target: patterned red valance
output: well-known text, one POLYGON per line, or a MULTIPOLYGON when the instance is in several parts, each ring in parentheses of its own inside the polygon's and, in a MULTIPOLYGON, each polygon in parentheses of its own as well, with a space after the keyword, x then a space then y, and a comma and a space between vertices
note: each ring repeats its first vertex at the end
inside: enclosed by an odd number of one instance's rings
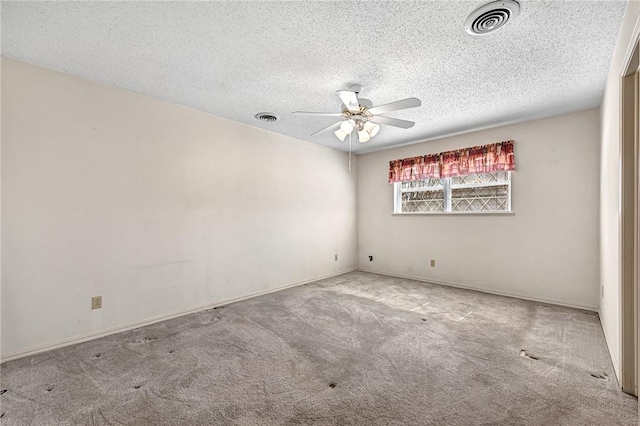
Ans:
POLYGON ((508 171, 515 170, 515 163, 513 141, 507 141, 498 143, 456 150, 439 153, 390 161, 389 176, 389 183, 412 181, 433 178, 443 178, 501 171, 508 171))

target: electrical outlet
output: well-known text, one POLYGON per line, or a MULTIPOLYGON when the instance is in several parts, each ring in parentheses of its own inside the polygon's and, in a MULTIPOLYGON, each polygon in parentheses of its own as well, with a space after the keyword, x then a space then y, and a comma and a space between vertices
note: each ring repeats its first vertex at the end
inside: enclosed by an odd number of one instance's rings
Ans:
POLYGON ((436 265, 436 261, 435 259, 431 259, 430 261, 430 265, 431 267, 435 267, 436 265))
POLYGON ((338 261, 338 254, 335 254, 334 259, 336 261, 338 261))
POLYGON ((97 297, 92 297, 92 310, 99 309, 103 308, 102 307, 102 296, 95 296, 97 297))

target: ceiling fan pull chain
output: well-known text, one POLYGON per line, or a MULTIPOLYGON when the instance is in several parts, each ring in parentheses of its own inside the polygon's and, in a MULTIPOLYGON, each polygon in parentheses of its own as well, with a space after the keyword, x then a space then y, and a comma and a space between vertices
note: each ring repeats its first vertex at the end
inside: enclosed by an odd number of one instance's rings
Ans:
POLYGON ((352 136, 353 132, 349 133, 349 170, 351 176, 351 148, 352 136))

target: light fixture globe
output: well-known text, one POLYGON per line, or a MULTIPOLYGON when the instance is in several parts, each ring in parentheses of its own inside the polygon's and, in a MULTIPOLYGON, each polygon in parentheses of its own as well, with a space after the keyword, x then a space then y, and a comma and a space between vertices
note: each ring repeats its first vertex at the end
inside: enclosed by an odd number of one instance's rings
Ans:
POLYGON ((350 134, 352 132, 355 125, 355 121, 353 119, 350 119, 343 121, 340 126, 340 130, 346 134, 350 134))
POLYGON ((363 129, 358 131, 358 138, 360 143, 364 143, 369 141, 371 137, 371 136, 368 131, 367 131, 363 129))
POLYGON ((341 128, 340 128, 334 132, 335 136, 342 142, 346 137, 349 133, 346 133, 341 130, 341 128))
POLYGON ((364 125, 364 130, 365 130, 369 133, 371 137, 375 137, 378 133, 380 129, 380 125, 377 124, 370 121, 367 121, 364 125))

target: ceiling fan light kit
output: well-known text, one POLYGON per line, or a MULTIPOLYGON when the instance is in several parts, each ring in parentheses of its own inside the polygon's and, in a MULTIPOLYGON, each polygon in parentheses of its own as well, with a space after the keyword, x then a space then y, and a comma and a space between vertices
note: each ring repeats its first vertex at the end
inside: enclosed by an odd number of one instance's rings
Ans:
POLYGON ((370 100, 358 97, 364 86, 357 84, 351 86, 349 90, 339 90, 337 93, 344 107, 341 113, 313 112, 295 111, 293 115, 307 115, 341 117, 340 121, 334 123, 312 134, 314 136, 330 131, 334 131, 334 135, 342 142, 349 135, 355 132, 360 143, 365 143, 378 134, 382 124, 407 129, 413 127, 414 122, 387 117, 381 115, 389 112, 422 106, 418 98, 409 98, 374 107, 370 100))

